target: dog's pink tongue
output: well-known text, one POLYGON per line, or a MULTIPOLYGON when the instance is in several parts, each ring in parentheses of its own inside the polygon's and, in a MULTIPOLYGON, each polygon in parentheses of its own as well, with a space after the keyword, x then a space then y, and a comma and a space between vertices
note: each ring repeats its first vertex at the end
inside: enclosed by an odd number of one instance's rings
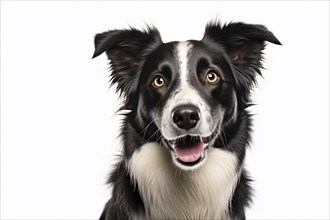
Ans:
POLYGON ((183 162, 194 162, 198 160, 201 156, 204 149, 204 143, 201 141, 195 141, 197 142, 179 143, 175 144, 174 147, 177 157, 183 162))

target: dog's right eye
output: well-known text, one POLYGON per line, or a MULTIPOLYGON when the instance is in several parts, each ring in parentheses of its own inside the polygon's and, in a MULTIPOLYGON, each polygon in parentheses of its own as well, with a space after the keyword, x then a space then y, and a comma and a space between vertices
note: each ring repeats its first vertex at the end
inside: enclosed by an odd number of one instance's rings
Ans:
POLYGON ((165 82, 164 78, 160 76, 156 76, 153 81, 153 83, 152 83, 155 88, 160 88, 164 86, 165 86, 165 82))

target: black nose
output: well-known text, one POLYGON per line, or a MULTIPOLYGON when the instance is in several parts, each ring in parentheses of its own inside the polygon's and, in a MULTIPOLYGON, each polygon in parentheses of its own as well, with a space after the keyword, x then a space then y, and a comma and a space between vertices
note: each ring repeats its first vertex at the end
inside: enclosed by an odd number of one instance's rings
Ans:
POLYGON ((198 122, 200 118, 200 114, 199 110, 196 106, 190 105, 186 105, 184 106, 180 106, 175 108, 172 112, 172 120, 179 128, 183 129, 188 130, 195 127, 198 122))

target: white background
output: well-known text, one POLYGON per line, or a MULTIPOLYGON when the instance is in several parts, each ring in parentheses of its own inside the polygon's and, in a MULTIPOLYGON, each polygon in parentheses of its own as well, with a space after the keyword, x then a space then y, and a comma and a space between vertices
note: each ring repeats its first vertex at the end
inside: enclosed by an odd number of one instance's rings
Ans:
POLYGON ((111 193, 104 183, 119 150, 118 131, 119 117, 114 115, 119 102, 113 88, 109 89, 106 55, 90 60, 94 49, 93 40, 94 34, 115 28, 143 27, 145 23, 158 27, 165 42, 176 40, 202 39, 205 23, 217 16, 223 21, 240 21, 265 24, 282 42, 284 46, 270 45, 266 48, 264 78, 260 78, 254 99, 257 104, 251 111, 256 113, 252 147, 247 156, 246 164, 254 180, 255 193, 254 204, 247 212, 248 219, 329 219, 329 213, 329 2, 283 2, 240 1, 224 2, 94 2, 90 1, 78 2, 30 2, 6 1, 1 3, 1 219, 97 219, 111 193))

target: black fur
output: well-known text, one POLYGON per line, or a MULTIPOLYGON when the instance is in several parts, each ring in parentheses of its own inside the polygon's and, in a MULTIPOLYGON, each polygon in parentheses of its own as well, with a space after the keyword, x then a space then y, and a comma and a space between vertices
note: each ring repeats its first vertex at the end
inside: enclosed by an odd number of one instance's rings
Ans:
MULTIPOLYGON (((121 130, 121 135, 123 143, 123 156, 110 176, 108 183, 113 186, 112 197, 107 203, 100 218, 101 220, 120 219, 132 219, 136 214, 144 213, 144 205, 139 193, 138 186, 133 184, 125 163, 132 155, 136 151, 144 144, 151 141, 161 142, 162 135, 153 121, 151 113, 156 108, 161 109, 175 86, 176 73, 179 65, 176 61, 174 47, 177 42, 163 43, 157 29, 148 27, 147 31, 141 31, 133 28, 124 30, 115 30, 97 34, 95 38, 95 51, 93 58, 105 52, 110 60, 111 74, 111 82, 117 85, 117 89, 124 99, 122 110, 127 110, 125 116, 121 130), (160 89, 156 91, 150 87, 150 73, 160 69, 166 81, 170 83, 169 91, 160 89)), ((238 168, 242 166, 243 159, 251 138, 251 117, 245 109, 250 105, 250 92, 255 83, 257 73, 261 75, 263 49, 266 41, 276 44, 280 44, 276 37, 262 25, 254 25, 242 23, 231 23, 223 25, 216 23, 211 23, 206 26, 204 37, 201 41, 190 41, 194 47, 193 52, 189 54, 191 63, 189 71, 197 74, 196 79, 191 82, 200 92, 204 99, 208 99, 210 106, 214 105, 214 112, 219 104, 226 107, 225 114, 222 125, 222 133, 216 139, 213 147, 220 148, 235 153, 239 160, 238 168), (223 84, 206 88, 198 78, 199 72, 211 65, 220 66, 223 77, 223 84), (237 119, 232 118, 235 110, 232 101, 233 89, 237 97, 237 119)), ((245 219, 245 213, 244 209, 251 202, 251 188, 249 184, 251 180, 243 168, 229 207, 231 219, 245 219)))

